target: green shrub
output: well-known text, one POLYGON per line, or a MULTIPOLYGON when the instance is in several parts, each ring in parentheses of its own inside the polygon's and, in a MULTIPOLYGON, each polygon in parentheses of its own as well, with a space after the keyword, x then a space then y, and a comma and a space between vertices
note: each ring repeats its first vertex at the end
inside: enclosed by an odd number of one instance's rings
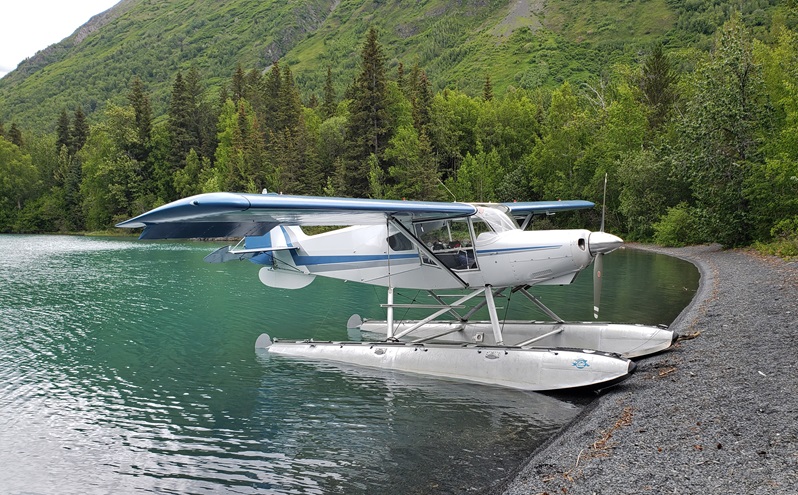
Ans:
POLYGON ((654 241, 658 244, 665 246, 682 246, 694 244, 700 244, 704 240, 700 234, 699 223, 695 209, 689 206, 685 202, 668 209, 666 214, 659 221, 654 224, 654 241))

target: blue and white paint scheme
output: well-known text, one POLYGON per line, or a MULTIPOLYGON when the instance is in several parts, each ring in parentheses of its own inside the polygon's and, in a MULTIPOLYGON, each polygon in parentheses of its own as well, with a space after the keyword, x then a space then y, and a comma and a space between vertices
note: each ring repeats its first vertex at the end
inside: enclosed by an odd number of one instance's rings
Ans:
MULTIPOLYGON (((534 390, 547 390, 607 384, 628 376, 635 364, 614 354, 619 350, 591 347, 584 351, 546 349, 552 354, 541 352, 538 335, 516 325, 513 344, 505 341, 505 323, 497 315, 494 297, 506 290, 518 291, 530 298, 559 325, 565 323, 527 291, 532 286, 544 284, 568 284, 597 257, 620 247, 623 241, 612 234, 582 230, 522 230, 517 220, 527 225, 532 215, 594 207, 588 201, 565 201, 482 204, 315 197, 268 194, 207 193, 176 201, 119 224, 123 228, 143 228, 141 239, 232 237, 243 239, 236 246, 223 248, 205 258, 211 262, 246 259, 261 266, 258 277, 267 286, 291 290, 306 286, 319 276, 387 287, 386 319, 362 330, 384 334, 384 342, 310 343, 273 342, 266 336, 259 340, 270 352, 325 359, 534 390), (436 303, 424 306, 433 312, 423 320, 396 322, 394 318, 394 289, 427 289, 436 303), (480 329, 462 332, 471 315, 456 312, 470 301, 488 309, 490 321, 481 323, 480 329), (334 226, 343 228, 308 236, 302 226, 334 226), (450 302, 434 291, 461 289, 456 301, 450 302), (438 317, 448 313, 456 319, 457 325, 442 328, 438 317), (551 372, 529 372, 542 366, 551 372)), ((573 347, 561 328, 547 328, 544 333, 558 335, 563 347, 573 347)), ((650 331, 637 340, 651 340, 650 331)), ((670 346, 671 332, 664 338, 670 346)))

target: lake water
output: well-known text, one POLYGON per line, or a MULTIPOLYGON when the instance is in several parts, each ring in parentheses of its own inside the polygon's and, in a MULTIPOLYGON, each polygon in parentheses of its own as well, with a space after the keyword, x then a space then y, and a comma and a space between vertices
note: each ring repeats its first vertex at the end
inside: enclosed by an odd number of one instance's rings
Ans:
MULTIPOLYGON (((219 244, 163 242, 59 236, 0 236, 0 490, 4 493, 272 493, 276 494, 479 493, 508 476, 541 443, 579 412, 585 397, 560 397, 274 357, 255 352, 254 342, 262 331, 281 338, 347 339, 346 320, 353 312, 379 319, 385 289, 317 278, 308 288, 292 291, 271 289, 259 284, 256 267, 248 262, 206 264, 201 259, 219 244)), ((628 249, 606 255, 601 320, 669 324, 691 299, 699 277, 693 265, 671 258, 628 249)), ((586 271, 573 286, 535 290, 550 307, 567 319, 590 320, 592 304, 592 275, 586 271)), ((541 319, 520 296, 507 303, 500 316, 541 319)))

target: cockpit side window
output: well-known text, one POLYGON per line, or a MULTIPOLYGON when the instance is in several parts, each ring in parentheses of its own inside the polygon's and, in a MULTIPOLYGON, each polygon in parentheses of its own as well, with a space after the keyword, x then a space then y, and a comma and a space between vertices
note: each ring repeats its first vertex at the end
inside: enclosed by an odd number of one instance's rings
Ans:
POLYGON ((485 233, 492 233, 493 231, 490 225, 481 218, 475 216, 472 219, 472 223, 474 231, 474 235, 478 238, 480 234, 485 233))
MULTIPOLYGON (((478 268, 475 256, 471 231, 468 218, 438 220, 415 223, 415 232, 418 238, 432 251, 439 262, 454 270, 469 270, 478 268)), ((435 261, 421 253, 422 264, 435 265, 435 261)))
POLYGON ((397 232, 387 238, 388 243, 391 250, 396 251, 403 251, 412 250, 414 247, 411 241, 401 232, 397 232))

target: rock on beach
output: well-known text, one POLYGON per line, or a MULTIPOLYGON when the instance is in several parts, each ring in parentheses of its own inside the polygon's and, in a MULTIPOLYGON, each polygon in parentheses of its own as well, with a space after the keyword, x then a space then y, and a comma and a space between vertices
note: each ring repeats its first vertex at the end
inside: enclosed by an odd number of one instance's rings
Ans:
POLYGON ((667 249, 631 245, 685 259, 695 264, 701 272, 700 286, 693 301, 670 326, 682 336, 673 349, 639 361, 636 373, 622 384, 604 392, 554 438, 533 453, 528 462, 494 492, 507 495, 554 494, 798 494, 798 264, 744 250, 722 250, 716 246, 667 249))

